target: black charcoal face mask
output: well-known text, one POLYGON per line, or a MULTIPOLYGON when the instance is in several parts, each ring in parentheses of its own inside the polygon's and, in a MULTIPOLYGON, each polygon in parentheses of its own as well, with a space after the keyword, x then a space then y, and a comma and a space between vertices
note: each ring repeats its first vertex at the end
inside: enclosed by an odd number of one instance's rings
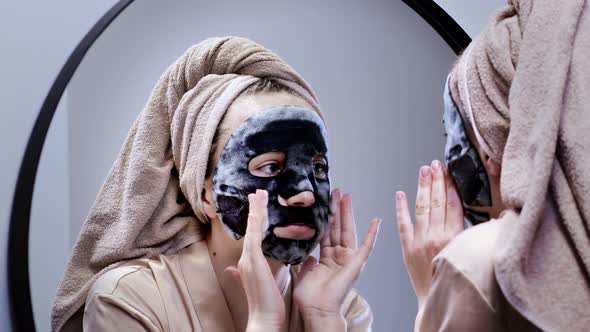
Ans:
POLYGON ((472 225, 476 224, 489 220, 489 214, 474 211, 469 207, 488 207, 492 205, 490 187, 487 173, 477 151, 469 139, 466 132, 462 118, 451 96, 447 81, 444 94, 444 102, 445 108, 443 117, 443 121, 447 137, 445 149, 445 163, 451 176, 454 180, 460 195, 463 201, 465 220, 472 225))
POLYGON ((330 190, 330 182, 328 174, 328 160, 327 133, 322 120, 314 111, 303 108, 290 106, 279 106, 259 112, 244 122, 233 132, 220 157, 213 176, 213 196, 222 222, 227 230, 235 239, 239 239, 245 235, 249 210, 248 195, 262 189, 268 191, 268 209, 269 225, 262 243, 263 253, 286 264, 296 264, 302 262, 318 244, 328 225, 330 190), (274 176, 262 177, 251 174, 248 167, 251 160, 257 156, 270 152, 279 152, 284 154, 285 158, 281 169, 274 176), (313 237, 303 240, 290 239, 277 237, 273 232, 275 228, 290 225, 305 225, 315 230, 313 237), (314 203, 309 206, 284 206, 279 203, 279 195, 285 200, 306 191, 313 193, 314 203))

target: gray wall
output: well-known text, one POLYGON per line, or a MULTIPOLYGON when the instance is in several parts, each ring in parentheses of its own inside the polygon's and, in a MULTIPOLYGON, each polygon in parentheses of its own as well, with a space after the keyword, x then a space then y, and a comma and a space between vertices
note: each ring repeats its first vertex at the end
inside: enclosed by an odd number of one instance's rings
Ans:
MULTIPOLYGON (((56 195, 47 195, 49 187, 36 188, 31 238, 47 239, 46 243, 36 241, 31 251, 32 268, 33 293, 39 331, 47 330, 48 306, 44 312, 42 303, 49 303, 65 259, 64 252, 77 231, 53 227, 69 214, 74 225, 82 220, 132 120, 143 104, 157 75, 188 45, 213 33, 218 35, 234 32, 241 35, 245 25, 250 31, 249 36, 272 48, 282 55, 308 79, 317 90, 328 117, 333 150, 334 178, 337 185, 353 192, 361 231, 365 230, 367 219, 375 214, 384 217, 386 224, 381 234, 378 246, 359 284, 360 289, 373 305, 377 316, 377 330, 391 330, 391 326, 407 327, 415 308, 407 277, 402 269, 391 209, 391 194, 400 187, 412 191, 415 168, 428 158, 412 154, 397 159, 393 157, 400 141, 410 142, 403 131, 374 130, 367 118, 355 116, 371 112, 385 129, 400 121, 406 121, 413 134, 425 125, 418 121, 427 114, 425 99, 439 100, 440 81, 436 76, 440 68, 434 68, 433 80, 422 86, 423 92, 409 88, 420 84, 419 77, 387 76, 405 67, 388 61, 392 53, 417 63, 410 51, 370 41, 380 38, 386 42, 391 35, 419 32, 427 35, 430 28, 411 19, 413 14, 397 3, 376 2, 359 9, 349 2, 341 5, 343 16, 337 26, 315 24, 315 44, 290 35, 263 36, 247 24, 238 27, 236 22, 221 21, 210 15, 221 10, 220 5, 193 1, 193 9, 178 14, 178 7, 144 10, 128 15, 135 20, 129 26, 110 29, 121 35, 119 41, 105 42, 105 46, 116 47, 104 51, 112 65, 131 69, 127 73, 98 72, 96 86, 100 87, 103 76, 112 76, 136 88, 126 99, 124 88, 119 95, 97 89, 96 94, 109 97, 100 105, 126 108, 115 127, 108 126, 107 120, 87 118, 85 124, 98 120, 109 141, 93 145, 101 159, 94 159, 96 171, 83 178, 66 175, 78 148, 73 140, 78 138, 81 131, 71 120, 80 119, 66 107, 56 116, 41 163, 45 170, 40 170, 37 180, 40 185, 53 185, 56 195), (368 61, 368 69, 353 82, 342 75, 345 64, 330 59, 317 69, 310 65, 314 55, 330 54, 353 41, 360 46, 373 47, 377 55, 368 61), (392 121, 389 108, 375 109, 388 102, 392 110, 401 105, 391 95, 393 90, 418 99, 416 109, 409 110, 392 121), (354 158, 344 149, 349 145, 354 146, 363 139, 375 149, 357 152, 366 159, 354 158), (84 183, 76 208, 68 201, 69 185, 77 181, 84 183), (400 292, 385 292, 370 288, 372 284, 399 286, 400 292), (368 174, 384 174, 378 188, 364 180, 368 174), (326 88, 328 79, 341 80, 341 88, 336 92, 326 88), (355 130, 338 129, 338 121, 356 121, 355 130), (370 88, 378 82, 400 88, 387 91, 370 88), (390 22, 399 8, 408 15, 400 22, 390 22), (385 180, 393 169, 407 178, 385 180), (136 65, 129 56, 149 53, 136 65), (300 48, 299 53, 293 46, 281 44, 285 36, 300 48), (351 91, 376 98, 353 98, 351 91), (383 153, 388 163, 374 164, 383 153), (372 29, 380 30, 371 37, 365 34, 372 29), (362 202, 363 196, 372 196, 374 200, 362 202), (365 23, 357 15, 371 16, 365 23), (155 45, 148 45, 156 38, 163 38, 155 45), (395 161, 406 158, 402 168, 395 161), (46 264, 49 258, 55 259, 55 264, 46 264), (369 81, 365 78, 373 73, 375 78, 369 81), (371 127, 366 136, 359 134, 371 127), (385 138, 396 139, 389 145, 385 138), (71 156, 65 164, 63 155, 71 156), (406 28, 404 19, 412 21, 406 28), (321 37, 329 43, 318 43, 321 37), (395 325, 386 325, 390 318, 395 325), (41 269, 46 275, 34 273, 41 269), (40 255, 42 248, 49 250, 40 255)), ((116 0, 84 1, 56 0, 49 2, 0 2, 0 37, 4 45, 0 63, 0 104, 5 120, 0 122, 1 147, 4 153, 0 167, 0 235, 2 246, 0 257, 0 275, 6 276, 6 253, 8 222, 16 177, 25 146, 38 110, 55 76, 71 51, 92 25, 116 0)), ((479 30, 498 1, 438 0, 439 4, 453 15, 471 33, 479 30)), ((284 18, 293 15, 330 21, 332 13, 327 6, 337 4, 331 0, 323 8, 306 11, 301 7, 288 11, 273 10, 276 16, 266 16, 256 27, 285 25, 287 30, 295 30, 284 18)), ((0 331, 10 331, 6 278, 0 280, 0 331)), ((422 154, 434 157, 439 153, 437 132, 425 133, 425 141, 435 144, 422 154)), ((413 45, 425 53, 420 56, 427 61, 427 53, 437 49, 440 41, 433 34, 433 45, 413 45)), ((244 13, 253 8, 239 8, 223 14, 244 13)), ((263 8, 264 0, 255 8, 263 8)), ((419 66, 429 71, 427 64, 419 66)), ((360 57, 357 52, 349 57, 360 57)), ((89 133, 95 136, 101 130, 89 133)))
POLYGON ((49 138, 46 142, 41 157, 33 197, 31 216, 31 224, 29 237, 30 245, 29 266, 32 302, 35 315, 37 328, 41 331, 49 330, 50 322, 50 310, 53 297, 69 256, 71 247, 68 229, 70 228, 69 205, 70 201, 69 190, 70 175, 68 162, 69 152, 67 148, 69 139, 68 134, 68 128, 67 95, 60 102, 48 134, 49 138))
MULTIPOLYGON (((10 211, 16 179, 25 147, 38 111, 55 77, 70 53, 78 42, 99 17, 116 1, 114 0, 82 1, 70 0, 25 2, 0 1, 0 39, 2 43, 2 51, 0 55, 0 108, 3 118, 0 122, 0 149, 2 153, 0 168, 0 276, 0 331, 11 331, 11 322, 8 302, 7 275, 7 239, 10 211)), ((48 232, 45 237, 51 238, 58 235, 48 232)), ((61 117, 62 129, 66 117, 61 117)), ((47 202, 47 209, 51 208, 52 202, 47 202)), ((48 284, 45 293, 51 292, 48 284)), ((56 268, 48 273, 57 273, 56 268)), ((66 149, 62 144, 61 149, 66 149)))
POLYGON ((473 37, 483 29, 489 20, 490 16, 499 8, 504 6, 508 0, 435 0, 435 2, 457 21, 469 35, 473 37))

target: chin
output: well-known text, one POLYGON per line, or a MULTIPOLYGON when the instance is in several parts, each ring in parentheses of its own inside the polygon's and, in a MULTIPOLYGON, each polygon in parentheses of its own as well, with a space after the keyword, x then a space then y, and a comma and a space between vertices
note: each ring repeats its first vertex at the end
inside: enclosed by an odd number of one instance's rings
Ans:
POLYGON ((280 262, 285 265, 296 265, 301 263, 304 259, 308 257, 313 250, 317 245, 317 236, 310 240, 296 240, 279 238, 274 236, 269 236, 262 242, 262 247, 264 255, 280 262))

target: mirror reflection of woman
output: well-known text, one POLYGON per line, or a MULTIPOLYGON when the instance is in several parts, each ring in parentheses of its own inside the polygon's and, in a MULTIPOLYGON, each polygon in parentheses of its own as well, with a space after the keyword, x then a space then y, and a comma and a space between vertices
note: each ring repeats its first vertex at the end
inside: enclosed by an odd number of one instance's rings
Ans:
POLYGON ((53 307, 52 329, 56 331, 135 331, 318 331, 333 330, 366 331, 370 329, 372 316, 369 306, 352 287, 373 248, 380 220, 374 219, 363 242, 357 246, 351 196, 330 188, 327 133, 315 95, 305 81, 276 55, 247 39, 229 37, 209 39, 191 48, 162 74, 145 108, 136 121, 80 233, 53 307), (319 260, 309 254, 319 245, 319 260))
POLYGON ((590 78, 590 11, 587 1, 512 0, 496 14, 488 27, 470 45, 451 72, 445 86, 444 123, 447 135, 445 159, 449 171, 444 171, 441 162, 436 161, 420 170, 415 219, 412 223, 405 193, 397 192, 397 218, 404 257, 418 300, 415 331, 587 331, 590 324, 590 174, 587 166, 590 161, 590 146, 587 135, 590 130, 590 117, 588 113, 590 78), (463 217, 473 226, 462 232, 463 217))

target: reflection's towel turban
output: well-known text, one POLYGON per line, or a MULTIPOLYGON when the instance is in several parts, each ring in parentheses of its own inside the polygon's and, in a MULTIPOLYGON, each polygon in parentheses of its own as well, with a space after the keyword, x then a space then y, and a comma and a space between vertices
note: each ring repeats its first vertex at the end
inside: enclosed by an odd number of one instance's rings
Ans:
POLYGON ((507 7, 498 12, 488 27, 473 41, 451 73, 450 84, 454 99, 459 104, 463 116, 472 126, 480 144, 491 158, 502 163, 501 186, 502 199, 510 209, 502 218, 503 233, 498 244, 495 262, 495 275, 506 298, 517 311, 544 331, 581 331, 590 328, 590 52, 590 8, 587 0, 510 0, 507 7), (552 212, 557 212, 557 218, 551 218, 552 212))
POLYGON ((197 219, 203 219, 201 196, 212 140, 218 125, 229 105, 246 88, 261 78, 272 78, 291 88, 319 113, 319 107, 315 94, 299 74, 272 52, 249 40, 243 38, 228 37, 208 39, 190 48, 161 76, 146 105, 131 129, 118 157, 105 181, 83 226, 57 293, 52 312, 52 330, 81 330, 81 313, 88 290, 100 275, 130 259, 173 253, 186 246, 203 238, 197 219))

